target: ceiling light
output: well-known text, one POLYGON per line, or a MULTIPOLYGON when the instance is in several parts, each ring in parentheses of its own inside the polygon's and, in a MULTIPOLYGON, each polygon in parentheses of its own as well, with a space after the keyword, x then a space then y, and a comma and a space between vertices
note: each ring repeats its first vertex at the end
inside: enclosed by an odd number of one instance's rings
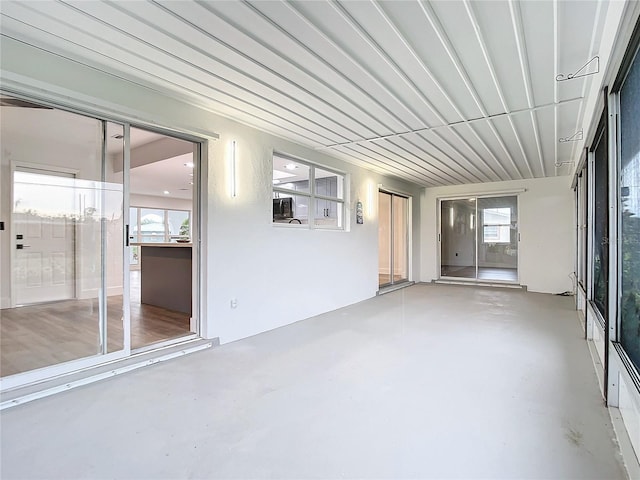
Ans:
POLYGON ((167 190, 165 190, 163 191, 164 195, 168 195, 171 193, 167 190))
POLYGON ((188 162, 183 164, 185 165, 183 166, 190 168, 194 168, 194 163, 192 162, 188 162))
POLYGON ((286 166, 283 167, 290 170, 298 169, 298 165, 292 163, 284 165, 286 166))

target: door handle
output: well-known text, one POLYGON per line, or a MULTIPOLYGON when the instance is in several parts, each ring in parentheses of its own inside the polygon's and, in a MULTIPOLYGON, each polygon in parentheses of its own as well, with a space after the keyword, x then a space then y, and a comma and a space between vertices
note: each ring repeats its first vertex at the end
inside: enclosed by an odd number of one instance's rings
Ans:
POLYGON ((30 248, 30 245, 16 244, 16 249, 19 249, 30 248))

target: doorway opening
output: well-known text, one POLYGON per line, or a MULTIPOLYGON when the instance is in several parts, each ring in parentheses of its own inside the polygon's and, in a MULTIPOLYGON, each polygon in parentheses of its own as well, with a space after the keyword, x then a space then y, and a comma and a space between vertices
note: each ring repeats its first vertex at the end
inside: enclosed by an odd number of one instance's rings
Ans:
POLYGON ((2 149, 0 175, 0 372, 4 390, 127 357, 131 354, 194 338, 199 335, 199 251, 195 247, 200 234, 199 217, 200 143, 60 109, 3 95, 0 99, 2 149))
POLYGON ((498 197, 475 197, 440 201, 440 277, 482 281, 492 281, 508 283, 518 283, 518 196, 502 196, 498 197))
POLYGON ((409 281, 409 197, 383 190, 378 190, 379 250, 378 287, 386 287, 409 281))
POLYGON ((197 333, 197 317, 194 313, 194 263, 193 240, 197 227, 194 221, 194 202, 199 168, 199 144, 132 126, 130 133, 132 147, 130 156, 129 181, 129 292, 129 304, 131 316, 131 349, 137 351, 197 333))

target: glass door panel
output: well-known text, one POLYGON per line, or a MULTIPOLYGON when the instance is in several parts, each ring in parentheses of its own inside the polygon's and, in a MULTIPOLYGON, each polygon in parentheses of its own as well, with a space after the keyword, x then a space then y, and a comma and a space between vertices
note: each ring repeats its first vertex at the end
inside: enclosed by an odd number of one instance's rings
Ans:
POLYGON ((504 197, 482 198, 477 199, 478 226, 477 231, 478 269, 477 279, 482 280, 494 280, 510 282, 517 282, 518 278, 517 270, 518 258, 517 225, 518 219, 517 196, 506 196, 504 197))
POLYGON ((392 205, 392 198, 391 194, 385 192, 379 191, 378 199, 379 239, 379 286, 390 284, 392 280, 392 272, 391 268, 392 260, 392 237, 391 233, 392 205))
POLYGON ((468 199, 446 200, 441 201, 441 276, 476 279, 476 273, 476 198, 468 199))
POLYGON ((408 213, 408 199, 404 197, 393 195, 392 199, 393 239, 393 279, 393 283, 397 282, 407 280, 408 276, 408 252, 407 237, 408 227, 407 223, 408 213))
POLYGON ((3 218, 11 219, 1 239, 0 326, 1 347, 0 375, 4 377, 72 361, 100 356, 123 348, 123 269, 122 168, 109 153, 109 148, 122 150, 122 139, 111 138, 105 145, 106 124, 102 121, 52 108, 3 98, 1 132, 4 151, 11 153, 2 156, 2 170, 10 174, 3 176, 0 197, 3 218))

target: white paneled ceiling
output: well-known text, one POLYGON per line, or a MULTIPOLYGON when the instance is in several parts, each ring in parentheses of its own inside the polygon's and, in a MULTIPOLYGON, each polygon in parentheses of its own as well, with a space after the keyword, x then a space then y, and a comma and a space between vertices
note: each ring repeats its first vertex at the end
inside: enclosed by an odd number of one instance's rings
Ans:
MULTIPOLYGON (((603 1, 482 1, 460 0, 426 2, 412 1, 226 1, 204 2, 178 1, 125 1, 0 2, 2 34, 109 72, 113 72, 239 121, 377 171, 428 186, 565 175, 584 144, 577 133, 586 128, 585 105, 603 73, 562 81, 555 77, 574 73, 593 58, 610 54, 599 50, 608 3, 603 1)), ((595 60, 581 72, 596 72, 595 60)))

